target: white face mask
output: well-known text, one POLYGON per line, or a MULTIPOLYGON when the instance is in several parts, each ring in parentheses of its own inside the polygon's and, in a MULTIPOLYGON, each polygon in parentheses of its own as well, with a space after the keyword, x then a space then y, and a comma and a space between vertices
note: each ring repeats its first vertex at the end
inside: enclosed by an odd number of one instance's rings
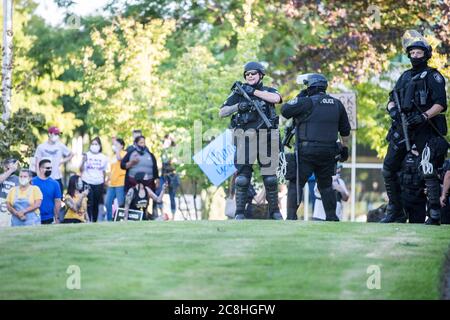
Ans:
POLYGON ((19 183, 21 186, 25 186, 29 184, 30 180, 29 178, 19 178, 19 183))
POLYGON ((51 134, 50 139, 52 142, 57 142, 59 140, 59 136, 57 135, 52 135, 51 134))
POLYGON ((100 146, 98 145, 91 145, 90 147, 90 151, 94 153, 98 153, 100 150, 100 146))
POLYGON ((112 149, 114 153, 115 151, 116 153, 117 149, 116 145, 112 145, 112 149))

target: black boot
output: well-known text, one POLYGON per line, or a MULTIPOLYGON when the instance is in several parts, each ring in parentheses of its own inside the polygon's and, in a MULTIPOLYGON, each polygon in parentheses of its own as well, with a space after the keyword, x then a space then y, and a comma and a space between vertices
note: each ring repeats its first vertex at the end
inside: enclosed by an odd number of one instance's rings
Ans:
POLYGON ((339 221, 339 219, 336 214, 336 201, 337 203, 336 195, 336 191, 331 188, 333 187, 327 187, 329 188, 320 189, 319 187, 319 192, 320 192, 326 217, 326 221, 339 221))
POLYGON ((407 217, 404 211, 401 201, 401 192, 400 185, 397 178, 396 174, 390 171, 383 169, 383 175, 387 194, 389 199, 389 203, 386 210, 386 217, 381 220, 380 223, 406 223, 407 217))
POLYGON ((425 177, 425 184, 427 192, 428 203, 429 207, 429 217, 425 223, 425 224, 430 225, 440 225, 441 221, 440 201, 439 196, 440 198, 440 184, 438 178, 433 175, 428 175, 430 176, 425 177))
POLYGON ((400 209, 395 208, 392 204, 388 204, 387 208, 386 209, 386 215, 382 220, 381 218, 380 223, 406 223, 407 219, 407 217, 403 209, 398 210, 400 209))
POLYGON ((247 176, 240 175, 236 177, 236 183, 235 181, 236 189, 236 209, 235 220, 241 220, 245 219, 245 210, 248 196, 248 192, 250 180, 247 176))
POLYGON ((434 209, 430 208, 429 212, 429 216, 426 222, 424 223, 427 225, 435 225, 439 226, 441 223, 441 218, 440 209, 434 209))
POLYGON ((278 220, 283 220, 283 218, 280 212, 278 205, 278 187, 277 180, 276 176, 264 176, 263 181, 265 186, 266 192, 266 198, 268 203, 269 211, 269 215, 271 219, 278 220))

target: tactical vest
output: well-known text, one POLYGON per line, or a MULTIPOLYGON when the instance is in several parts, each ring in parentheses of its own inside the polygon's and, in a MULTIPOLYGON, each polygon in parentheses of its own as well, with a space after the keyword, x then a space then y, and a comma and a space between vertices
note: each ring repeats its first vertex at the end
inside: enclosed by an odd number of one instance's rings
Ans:
MULTIPOLYGON (((432 107, 432 103, 429 99, 429 89, 427 85, 427 78, 432 75, 432 73, 438 71, 435 69, 427 66, 423 71, 418 73, 413 76, 412 70, 409 70, 404 73, 394 89, 397 91, 402 109, 408 116, 414 114, 419 114, 421 109, 424 112, 432 107), (411 80, 417 76, 417 80, 411 80)), ((447 126, 445 117, 442 113, 430 119, 434 124, 442 135, 447 135, 447 126)))
POLYGON ((312 101, 313 107, 311 113, 307 119, 299 124, 298 131, 299 141, 330 143, 335 143, 338 138, 338 132, 340 111, 339 109, 338 100, 326 94, 318 94, 313 96, 309 97, 312 101))
MULTIPOLYGON (((260 128, 266 128, 263 119, 261 118, 256 110, 251 110, 253 111, 241 112, 239 111, 232 116, 231 121, 231 128, 253 129, 260 128)), ((253 100, 259 103, 262 111, 267 117, 272 124, 274 129, 278 127, 278 116, 276 115, 275 106, 274 104, 263 100, 257 97, 252 97, 252 101, 253 100)), ((242 97, 240 102, 246 102, 245 98, 242 97)), ((266 87, 263 87, 261 90, 265 91, 266 87)))

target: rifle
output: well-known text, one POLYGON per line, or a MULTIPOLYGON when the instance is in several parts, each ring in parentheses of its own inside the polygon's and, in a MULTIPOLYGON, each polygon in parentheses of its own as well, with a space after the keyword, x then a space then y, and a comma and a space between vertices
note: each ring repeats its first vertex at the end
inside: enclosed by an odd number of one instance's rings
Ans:
POLYGON ((246 99, 257 112, 264 122, 265 126, 266 124, 267 129, 272 129, 273 127, 272 123, 269 120, 266 115, 261 109, 260 104, 255 101, 253 101, 243 89, 240 83, 239 82, 235 82, 234 87, 236 87, 241 95, 246 99))
POLYGON ((397 106, 400 116, 401 120, 401 124, 407 151, 408 153, 411 149, 411 147, 408 132, 406 116, 402 111, 401 106, 399 100, 398 94, 397 94, 396 90, 393 90, 393 92, 396 108, 397 106))

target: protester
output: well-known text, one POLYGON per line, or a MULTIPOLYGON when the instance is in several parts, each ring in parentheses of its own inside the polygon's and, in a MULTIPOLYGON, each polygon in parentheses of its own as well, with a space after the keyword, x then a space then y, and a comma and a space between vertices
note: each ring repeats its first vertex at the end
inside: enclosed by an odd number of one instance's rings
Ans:
POLYGON ((134 210, 138 210, 143 212, 143 220, 150 220, 148 216, 147 211, 151 198, 157 203, 161 202, 163 198, 165 190, 166 190, 168 186, 167 182, 163 187, 162 190, 158 197, 151 189, 144 184, 145 180, 146 173, 142 172, 138 172, 135 176, 136 185, 127 192, 125 203, 125 220, 129 219, 128 218, 128 214, 130 209, 134 210))
MULTIPOLYGON (((143 182, 145 186, 150 188, 154 193, 159 186, 159 175, 156 158, 155 157, 146 146, 145 137, 141 136, 135 138, 133 148, 130 148, 121 162, 121 169, 127 170, 125 180, 125 193, 127 193, 130 188, 134 187, 137 183, 135 177, 136 173, 143 172, 145 175, 143 182)), ((156 203, 154 203, 153 210, 153 215, 157 217, 157 208, 156 203)))
POLYGON ((2 225, 2 221, 9 223, 9 217, 7 217, 8 212, 6 204, 6 199, 9 192, 12 188, 19 185, 19 177, 15 173, 18 168, 18 160, 11 158, 4 160, 2 164, 3 172, 0 176, 0 225, 2 225))
POLYGON ((50 159, 44 159, 39 161, 38 166, 38 175, 32 179, 32 184, 38 187, 42 193, 43 197, 41 205, 39 209, 40 210, 41 224, 53 224, 51 223, 59 224, 59 213, 61 206, 61 202, 62 196, 60 186, 58 182, 51 178, 52 170, 52 165, 50 159))
MULTIPOLYGON (((61 133, 59 128, 53 126, 48 129, 48 140, 37 147, 35 154, 35 160, 37 165, 43 158, 51 160, 52 167, 52 171, 51 178, 57 181, 60 187, 61 194, 63 194, 63 189, 62 176, 60 166, 72 159, 74 155, 69 148, 60 141, 60 137, 61 133)), ((36 172, 40 171, 36 167, 36 172)))
POLYGON ((25 226, 40 225, 41 221, 39 215, 39 209, 42 203, 43 195, 39 188, 30 184, 31 180, 31 171, 22 168, 19 175, 19 185, 12 188, 8 194, 7 199, 7 205, 8 211, 12 214, 11 221, 11 226, 25 226))
POLYGON ((117 199, 118 205, 119 207, 123 207, 125 198, 124 188, 126 171, 120 168, 120 163, 126 154, 124 150, 125 144, 123 139, 119 138, 113 140, 112 148, 114 152, 114 156, 111 163, 111 169, 108 188, 107 190, 106 199, 107 221, 113 221, 112 212, 112 208, 114 199, 117 199))
POLYGON ((168 183, 168 192, 170 200, 170 205, 171 209, 172 219, 174 218, 176 211, 176 192, 180 185, 180 179, 178 175, 175 171, 175 169, 172 165, 171 160, 167 160, 167 162, 163 162, 162 174, 162 178, 160 182, 160 188, 158 188, 157 193, 161 191, 161 187, 164 183, 168 183))
MULTIPOLYGON (((336 174, 332 178, 332 187, 336 194, 336 214, 340 221, 343 219, 343 206, 342 201, 348 201, 349 197, 349 193, 345 183, 343 179, 341 178, 340 173, 343 166, 339 163, 336 170, 336 174)), ((316 203, 313 210, 313 220, 318 220, 322 221, 326 220, 326 215, 320 193, 320 192, 316 183, 314 190, 316 199, 316 203)))
POLYGON ((83 155, 82 163, 80 168, 82 180, 89 190, 88 199, 88 210, 89 220, 93 222, 97 222, 99 210, 99 206, 103 204, 103 197, 105 177, 108 164, 108 159, 102 152, 102 146, 100 138, 98 136, 91 141, 89 151, 83 155))
POLYGON ((80 176, 74 174, 69 180, 68 189, 67 193, 65 197, 65 203, 68 209, 64 219, 62 223, 79 223, 86 222, 87 218, 87 198, 89 193, 89 189, 84 189, 84 184, 80 176))

